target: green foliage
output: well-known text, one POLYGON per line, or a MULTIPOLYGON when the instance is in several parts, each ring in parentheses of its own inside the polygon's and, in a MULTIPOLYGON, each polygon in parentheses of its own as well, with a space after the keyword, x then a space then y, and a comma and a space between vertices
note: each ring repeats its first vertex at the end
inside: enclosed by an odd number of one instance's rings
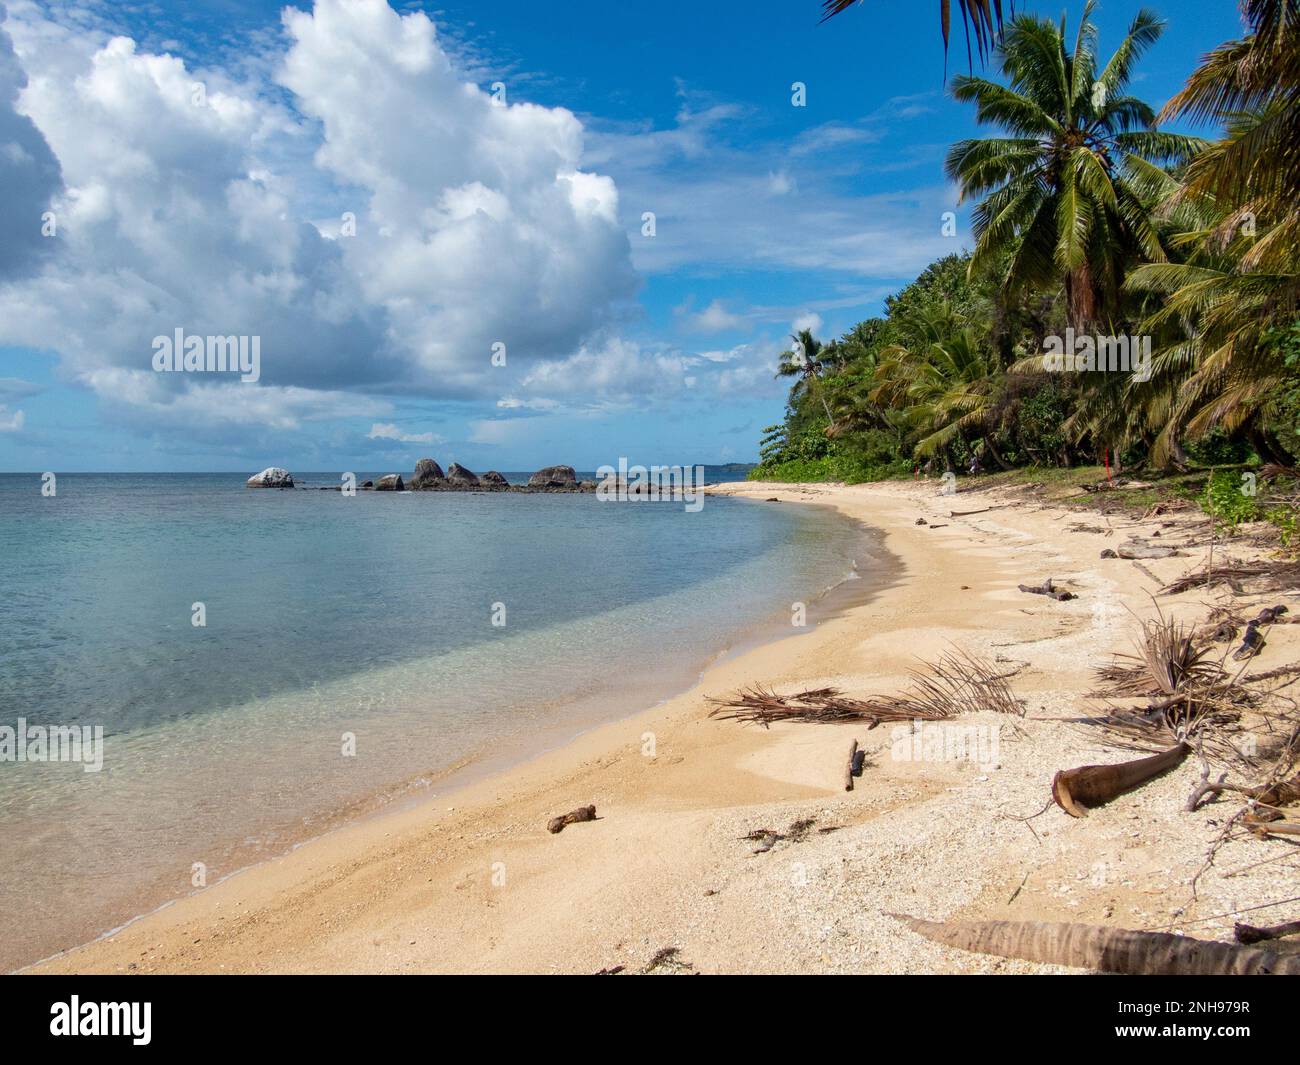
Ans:
POLYGON ((1200 465, 1214 466, 1247 463, 1255 457, 1248 442, 1232 436, 1221 429, 1215 429, 1199 440, 1188 444, 1187 453, 1194 462, 1200 465))
POLYGON ((1290 550, 1300 544, 1300 518, 1295 505, 1283 505, 1271 509, 1265 512, 1264 518, 1279 529, 1282 547, 1290 550))
POLYGON ((853 484, 906 476, 911 473, 910 464, 905 461, 879 465, 870 464, 858 456, 836 455, 813 459, 797 459, 771 464, 759 464, 748 473, 748 480, 794 483, 825 482, 841 482, 853 484))
POLYGON ((1241 474, 1232 470, 1214 470, 1208 480, 1201 501, 1202 508, 1212 517, 1219 528, 1232 532, 1243 522, 1257 520, 1259 516, 1256 498, 1244 490, 1245 483, 1241 474))
MULTIPOLYGON (((934 472, 978 466, 990 473, 1028 464, 1072 468, 1118 458, 1126 471, 1146 465, 1170 477, 1202 466, 1295 465, 1300 449, 1300 232, 1300 154, 1293 149, 1300 123, 1300 20, 1264 18, 1265 3, 1243 5, 1247 36, 1210 54, 1166 112, 1218 122, 1224 132, 1214 144, 1165 131, 1154 111, 1127 88, 1140 83, 1142 55, 1158 40, 1164 24, 1148 11, 1138 11, 1117 51, 1102 54, 1087 0, 1077 30, 1024 12, 1010 19, 995 58, 999 79, 958 75, 952 92, 994 136, 962 141, 948 152, 947 172, 973 207, 974 253, 941 257, 885 302, 884 315, 861 322, 840 338, 822 341, 803 331, 782 356, 777 375, 793 379, 784 422, 765 431, 757 477, 858 480, 924 465, 934 472), (1151 375, 1045 371, 1040 357, 1046 338, 1063 336, 1068 322, 1078 333, 1143 337, 1152 345, 1151 375)), ((1229 470, 1211 477, 1201 501, 1225 528, 1275 512, 1246 495, 1229 470)), ((1283 508, 1276 521, 1289 537, 1295 520, 1283 508)))

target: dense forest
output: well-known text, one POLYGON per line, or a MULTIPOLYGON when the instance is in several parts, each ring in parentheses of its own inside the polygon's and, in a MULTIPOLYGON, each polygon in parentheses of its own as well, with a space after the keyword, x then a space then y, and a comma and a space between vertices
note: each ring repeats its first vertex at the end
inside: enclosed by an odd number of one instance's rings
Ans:
POLYGON ((987 74, 954 76, 950 95, 971 107, 989 136, 954 144, 945 169, 972 207, 973 252, 942 258, 885 303, 884 313, 831 340, 801 332, 782 356, 777 374, 793 379, 785 420, 765 430, 756 479, 862 481, 925 472, 1108 464, 1157 474, 1205 466, 1253 463, 1266 476, 1294 477, 1300 437, 1300 0, 1246 0, 1241 5, 1246 32, 1207 55, 1182 88, 1159 112, 1130 91, 1145 53, 1162 33, 1161 19, 1143 10, 1114 49, 1102 54, 1089 3, 1075 28, 1024 12, 1008 20, 992 41, 987 74), (1178 121, 1207 132, 1205 139, 1167 131, 1165 124, 1178 121))

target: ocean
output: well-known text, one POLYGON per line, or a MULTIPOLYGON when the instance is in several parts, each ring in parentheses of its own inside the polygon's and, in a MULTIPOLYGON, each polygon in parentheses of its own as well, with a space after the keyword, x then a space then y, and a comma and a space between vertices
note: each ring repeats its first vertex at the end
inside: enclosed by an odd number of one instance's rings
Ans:
MULTIPOLYGON (((70 726, 102 734, 102 769, 49 760, 0 760, 0 900, 8 919, 0 966, 7 970, 79 943, 368 810, 434 793, 474 769, 554 747, 586 727, 633 713, 688 687, 710 660, 760 631, 788 631, 794 602, 810 604, 852 575, 867 549, 861 529, 822 509, 709 497, 698 513, 672 501, 603 502, 592 495, 327 492, 246 489, 242 474, 62 474, 53 498, 42 494, 39 474, 0 474, 0 728, 70 726)), ((337 474, 306 474, 299 482, 338 485, 337 474)))

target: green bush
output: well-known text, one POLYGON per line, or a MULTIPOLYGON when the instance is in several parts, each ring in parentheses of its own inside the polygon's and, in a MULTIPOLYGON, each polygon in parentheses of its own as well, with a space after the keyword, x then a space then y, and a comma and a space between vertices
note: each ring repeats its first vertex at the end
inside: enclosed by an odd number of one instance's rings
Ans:
POLYGON ((1231 531, 1244 522, 1257 520, 1259 516, 1256 498, 1245 491, 1245 483, 1241 474, 1231 470, 1214 470, 1208 480, 1201 501, 1202 508, 1211 515, 1219 527, 1231 531))

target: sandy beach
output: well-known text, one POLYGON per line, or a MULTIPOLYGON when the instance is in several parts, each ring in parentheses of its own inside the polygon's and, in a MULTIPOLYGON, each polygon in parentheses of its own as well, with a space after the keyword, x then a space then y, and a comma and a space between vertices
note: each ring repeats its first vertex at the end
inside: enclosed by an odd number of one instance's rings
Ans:
MULTIPOLYGON (((1232 804, 1224 800, 1187 814, 1183 803, 1200 778, 1196 760, 1078 820, 1048 802, 1056 770, 1135 757, 1067 719, 1088 711, 1093 668, 1130 649, 1141 618, 1154 616, 1156 587, 1203 564, 1203 548, 1141 563, 1098 557, 1132 533, 1173 538, 1207 523, 1196 509, 1140 520, 1079 514, 1008 488, 940 495, 934 482, 839 486, 740 483, 717 492, 830 506, 880 531, 897 569, 871 596, 798 634, 726 657, 689 691, 637 716, 589 731, 561 748, 420 805, 353 823, 146 916, 110 936, 35 966, 36 972, 167 973, 676 972, 918 973, 1070 971, 943 948, 908 931, 891 912, 932 918, 1063 920, 1227 938, 1236 912, 1266 923, 1296 918, 1294 906, 1251 910, 1291 896, 1295 865, 1279 841, 1233 841, 1191 887, 1232 804), (709 718, 709 699, 758 683, 784 693, 831 685, 857 697, 897 691, 920 660, 933 660, 952 644, 1006 666, 1026 716, 983 714, 961 720, 997 737, 992 761, 897 758, 895 726, 784 724, 768 729, 709 718), (854 738, 867 750, 867 764, 852 793, 844 790, 844 759, 854 738), (593 803, 599 819, 548 834, 548 818, 593 803), (1016 590, 1050 577, 1079 596, 1064 603, 1016 590), (762 854, 746 836, 764 827, 788 835, 762 854)), ((1158 600, 1165 614, 1199 622, 1225 592, 1199 590, 1158 600)), ((1297 627, 1278 625, 1258 659, 1260 671, 1300 659, 1297 627)))

